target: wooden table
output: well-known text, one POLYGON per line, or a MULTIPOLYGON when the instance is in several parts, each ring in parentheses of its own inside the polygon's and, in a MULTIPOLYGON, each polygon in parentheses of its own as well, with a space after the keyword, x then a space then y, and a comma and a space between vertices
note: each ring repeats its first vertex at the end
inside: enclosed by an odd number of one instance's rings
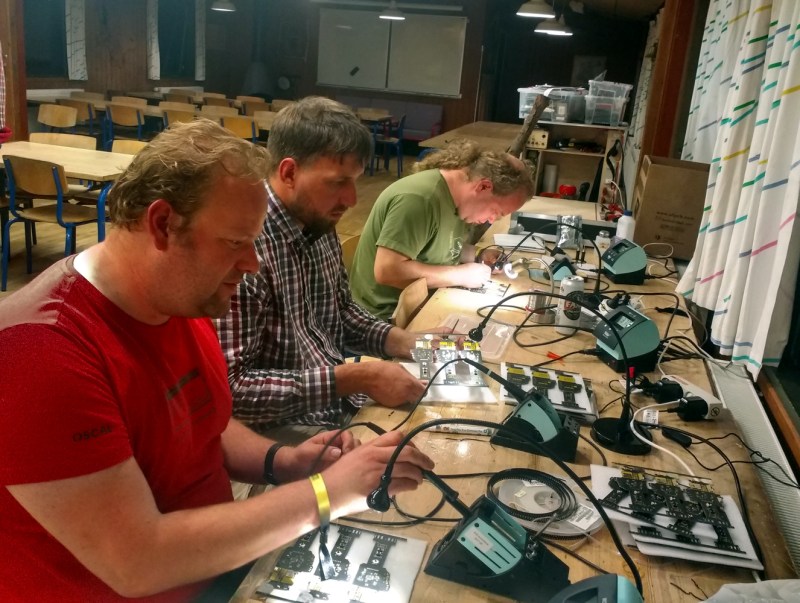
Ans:
POLYGON ((98 240, 103 241, 105 233, 105 206, 107 193, 113 183, 122 173, 132 160, 134 156, 125 154, 83 149, 22 141, 3 144, 0 148, 0 159, 4 156, 18 156, 52 162, 63 165, 66 177, 105 183, 99 196, 97 205, 98 217, 98 240))
MULTIPOLYGON (((664 558, 649 557, 633 549, 628 549, 642 577, 645 600, 652 603, 698 601, 686 592, 711 596, 725 583, 753 582, 750 570, 664 558)), ((454 435, 425 431, 414 439, 416 445, 436 460, 436 473, 449 474, 484 471, 494 472, 511 467, 532 467, 557 475, 564 475, 551 460, 488 444, 487 438, 454 435)), ((736 465, 747 499, 754 534, 759 538, 768 579, 792 578, 796 575, 754 469, 748 465, 736 465)), ((440 289, 433 295, 409 327, 413 331, 428 331, 440 325, 449 314, 474 314, 479 307, 493 304, 499 300, 458 289, 440 289)), ((509 601, 503 597, 432 577, 420 571, 415 582, 411 601, 428 603, 458 600, 462 603, 509 601)), ((423 422, 442 417, 476 418, 499 422, 509 413, 511 408, 500 402, 493 404, 433 404, 420 406, 403 429, 408 430, 423 422)), ((575 372, 592 379, 599 409, 619 396, 607 384, 620 376, 593 356, 575 355, 549 367, 575 372)), ((631 577, 631 573, 614 546, 605 527, 584 542, 563 541, 577 553, 610 572, 631 577)), ((563 355, 571 351, 595 347, 595 338, 585 332, 564 341, 525 350, 512 341, 505 354, 505 360, 532 365, 548 361, 547 352, 563 355)), ((711 473, 703 469, 683 450, 656 432, 654 441, 678 454, 699 476, 712 477, 716 493, 732 495, 739 505, 730 472, 726 469, 711 473)), ((595 219, 595 204, 535 198, 523 207, 523 211, 582 215, 588 219, 595 219)), ((734 419, 727 410, 714 422, 684 424, 674 415, 661 414, 662 424, 672 424, 709 438, 738 430, 734 419)), ((682 470, 671 458, 654 449, 649 455, 638 457, 624 456, 602 449, 609 463, 633 464, 656 470, 678 472, 682 470)), ((449 529, 449 525, 428 523, 406 528, 365 526, 370 529, 421 539, 430 543, 425 557, 449 529)), ((422 516, 435 506, 441 495, 427 482, 416 491, 397 497, 403 509, 422 516)), ((274 552, 258 561, 231 601, 254 601, 253 591, 267 576, 278 555, 274 552)), ((711 391, 704 364, 696 359, 668 363, 665 369, 711 391)), ((371 421, 389 429, 406 417, 406 409, 388 409, 374 405, 363 408, 354 420, 371 421)), ((466 504, 470 504, 485 492, 486 478, 448 480, 466 504)), ((573 468, 580 476, 589 475, 589 464, 603 464, 600 454, 581 438, 573 468)), ((570 567, 570 582, 596 575, 596 571, 554 548, 549 549, 570 567)), ((630 292, 671 292, 675 287, 664 281, 652 280, 640 287, 624 286, 630 292)), ((748 457, 733 437, 715 442, 734 460, 748 457)), ((723 462, 707 446, 692 445, 692 450, 710 468, 723 462)), ((551 327, 542 327, 524 340, 547 342, 559 337, 551 327)), ((691 324, 687 318, 675 317, 670 333, 685 331, 691 338, 691 324)), ((491 243, 493 232, 506 232, 509 218, 496 222, 485 235, 484 244, 491 243)), ((510 282, 512 291, 525 291, 535 284, 523 276, 510 282)), ((392 521, 402 519, 394 510, 384 514, 364 513, 362 517, 392 521)), ((673 302, 668 298, 647 297, 646 306, 670 306, 673 302)), ((667 317, 651 310, 645 312, 658 323, 662 336, 667 317)), ((616 402, 601 416, 619 417, 620 405, 616 402)), ((506 313, 495 317, 519 321, 521 314, 506 313)), ((452 508, 446 507, 437 516, 457 517, 452 508)), ((366 441, 374 436, 362 430, 356 435, 366 441)), ((589 428, 583 427, 582 432, 589 439, 589 428)), ((647 375, 654 381, 661 375, 647 375)))
POLYGON ((511 144, 521 129, 521 124, 512 124, 496 122, 479 121, 459 127, 431 138, 419 142, 420 147, 441 148, 458 138, 464 138, 475 141, 485 148, 490 150, 505 151, 511 144))

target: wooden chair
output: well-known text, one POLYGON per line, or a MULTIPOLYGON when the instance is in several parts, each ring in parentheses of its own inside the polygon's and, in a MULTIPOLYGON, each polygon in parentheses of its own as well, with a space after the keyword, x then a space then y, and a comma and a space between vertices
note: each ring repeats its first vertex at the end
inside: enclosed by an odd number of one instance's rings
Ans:
POLYGON ((256 111, 270 111, 271 104, 266 102, 260 101, 244 101, 243 105, 244 111, 244 115, 250 116, 252 117, 256 111))
POLYGON ((238 116, 239 114, 237 109, 233 107, 208 105, 203 105, 201 108, 201 114, 205 117, 218 120, 224 116, 229 117, 234 116, 238 116))
POLYGON ((384 164, 384 169, 388 170, 388 167, 391 153, 396 154, 397 166, 397 177, 400 178, 403 170, 403 134, 406 117, 405 113, 399 120, 396 127, 390 127, 387 133, 383 132, 379 123, 373 129, 373 135, 375 146, 374 151, 370 160, 370 175, 374 175, 374 164, 380 151, 382 151, 384 164))
POLYGON ((105 132, 104 139, 104 149, 109 150, 114 140, 118 134, 135 135, 136 140, 143 140, 143 133, 144 117, 142 112, 139 108, 127 104, 109 103, 106 106, 106 113, 104 123, 105 132))
POLYGON ((228 107, 232 106, 227 98, 209 97, 204 97, 205 105, 209 106, 228 107))
POLYGON ((190 103, 179 102, 169 101, 159 101, 159 108, 166 110, 173 110, 180 111, 193 112, 196 110, 194 104, 190 103))
POLYGON ((163 116, 164 128, 167 128, 171 125, 177 123, 190 123, 195 117, 195 113, 191 111, 165 110, 163 116))
POLYGON ((42 104, 39 108, 37 119, 38 122, 49 127, 49 132, 74 128, 77 122, 77 109, 63 105, 51 104, 42 104))
POLYGON ((256 111, 253 116, 260 130, 269 130, 271 127, 274 120, 277 115, 277 112, 269 111, 256 111))
POLYGON ((90 136, 68 133, 54 132, 40 133, 31 133, 28 140, 35 143, 56 145, 83 149, 96 150, 97 144, 96 139, 90 136))
POLYGON ((247 139, 255 144, 257 142, 258 132, 254 119, 252 117, 240 116, 222 116, 220 121, 222 126, 240 138, 247 139))
POLYGON ((340 239, 343 257, 343 263, 349 274, 351 270, 354 256, 360 239, 360 235, 353 235, 349 236, 345 235, 340 235, 340 239))
POLYGON ((256 96, 238 95, 235 100, 240 101, 243 103, 250 102, 266 102, 266 99, 262 97, 256 96))
POLYGON ((132 105, 139 106, 147 106, 147 100, 142 98, 127 96, 119 95, 117 96, 112 96, 111 102, 115 103, 119 103, 132 105))
POLYGON ((276 112, 281 110, 283 108, 292 104, 297 101, 285 99, 274 99, 271 103, 271 109, 276 112))
POLYGON ((423 277, 416 280, 404 288, 399 297, 397 305, 390 319, 391 324, 405 329, 426 301, 428 296, 427 280, 423 277))
POLYGON ((222 98, 222 99, 226 98, 226 95, 222 93, 206 92, 204 91, 197 95, 203 98, 222 98))
POLYGON ((194 98, 193 94, 186 93, 172 92, 168 92, 163 95, 165 101, 169 102, 186 103, 193 104, 194 98))
POLYGON ((62 166, 51 162, 7 155, 3 158, 8 182, 10 219, 4 226, 1 267, 2 273, 0 290, 5 291, 7 286, 8 266, 10 254, 10 227, 17 222, 23 222, 25 227, 26 259, 27 273, 32 273, 32 227, 37 222, 54 223, 66 229, 64 256, 75 253, 76 245, 75 231, 77 226, 98 221, 98 213, 96 209, 68 203, 69 196, 67 180, 62 166), (36 205, 39 200, 56 201, 45 205, 36 205), (22 201, 28 201, 29 205, 25 206, 22 201))
POLYGON ((144 148, 149 143, 145 141, 122 139, 118 139, 113 141, 111 151, 115 153, 134 155, 144 148))
POLYGON ((96 116, 92 100, 79 98, 71 98, 67 99, 58 99, 58 104, 75 108, 77 112, 76 121, 76 127, 86 131, 91 136, 95 136, 95 120, 96 116))
POLYGON ((106 98, 104 93, 81 91, 73 91, 69 94, 71 98, 93 100, 98 100, 102 101, 106 98))

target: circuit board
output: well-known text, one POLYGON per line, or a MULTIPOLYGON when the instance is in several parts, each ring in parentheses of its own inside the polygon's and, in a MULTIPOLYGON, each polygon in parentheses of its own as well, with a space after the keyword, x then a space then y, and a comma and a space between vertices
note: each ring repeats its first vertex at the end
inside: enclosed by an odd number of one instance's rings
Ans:
POLYGON ((331 556, 334 573, 325 581, 318 561, 319 535, 318 530, 312 530, 282 551, 269 577, 257 587, 253 598, 262 601, 323 601, 357 603, 383 603, 388 600, 404 603, 409 600, 414 580, 420 568, 427 542, 390 535, 333 523, 328 536, 328 543, 333 545, 331 556))
POLYGON ((628 524, 631 536, 642 551, 648 554, 679 557, 722 564, 758 569, 762 568, 748 535, 740 512, 730 496, 721 496, 714 491, 710 480, 666 472, 656 472, 638 467, 628 466, 614 468, 592 465, 592 489, 612 518, 628 524))
MULTIPOLYGON (((510 382, 516 384, 526 391, 535 390, 541 394, 550 401, 558 412, 568 413, 581 421, 590 422, 597 418, 596 400, 590 379, 583 378, 580 374, 543 367, 536 367, 506 362, 501 362, 501 375, 510 382)), ((516 403, 515 399, 502 386, 500 394, 507 403, 516 403)))

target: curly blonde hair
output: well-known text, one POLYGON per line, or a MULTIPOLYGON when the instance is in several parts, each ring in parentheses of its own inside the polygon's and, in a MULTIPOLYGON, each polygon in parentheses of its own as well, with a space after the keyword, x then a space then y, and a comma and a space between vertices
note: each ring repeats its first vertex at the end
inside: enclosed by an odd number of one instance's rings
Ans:
POLYGON ((433 169, 454 170, 464 169, 470 179, 487 178, 492 182, 494 193, 499 196, 506 196, 522 190, 529 196, 534 194, 533 170, 530 162, 518 160, 505 152, 483 150, 477 142, 465 139, 455 139, 445 147, 427 155, 411 169, 415 172, 433 169))

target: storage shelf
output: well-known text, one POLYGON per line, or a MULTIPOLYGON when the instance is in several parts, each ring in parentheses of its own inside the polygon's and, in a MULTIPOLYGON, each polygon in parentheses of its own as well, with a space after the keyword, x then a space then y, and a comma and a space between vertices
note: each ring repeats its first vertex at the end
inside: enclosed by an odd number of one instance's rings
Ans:
POLYGON ((605 153, 597 153, 567 150, 553 149, 550 148, 546 149, 533 149, 545 153, 552 153, 562 155, 573 155, 585 157, 603 157, 605 153))

